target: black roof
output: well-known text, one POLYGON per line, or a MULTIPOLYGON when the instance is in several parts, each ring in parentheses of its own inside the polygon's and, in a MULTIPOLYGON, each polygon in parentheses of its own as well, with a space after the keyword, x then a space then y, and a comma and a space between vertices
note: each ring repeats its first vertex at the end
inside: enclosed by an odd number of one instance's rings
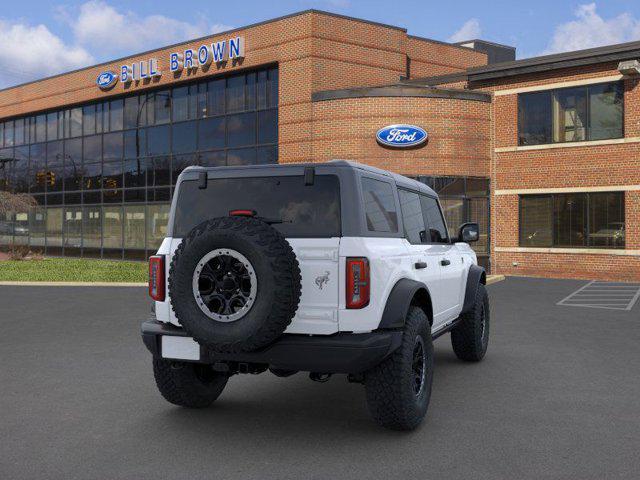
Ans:
POLYGON ((640 41, 626 43, 549 55, 542 56, 472 68, 467 71, 469 82, 501 78, 509 76, 541 72, 558 69, 631 59, 640 57, 640 41))

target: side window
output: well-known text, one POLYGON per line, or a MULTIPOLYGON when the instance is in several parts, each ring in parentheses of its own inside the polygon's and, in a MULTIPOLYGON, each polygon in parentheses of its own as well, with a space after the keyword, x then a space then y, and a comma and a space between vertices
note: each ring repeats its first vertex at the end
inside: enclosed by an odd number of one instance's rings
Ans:
POLYGON ((417 244, 426 243, 427 239, 424 217, 422 213, 420 196, 416 193, 400 189, 398 189, 402 216, 406 237, 410 243, 417 244))
POLYGON ((449 239, 442 213, 436 199, 422 195, 420 197, 422 206, 422 210, 424 217, 424 221, 428 230, 427 240, 433 243, 448 243, 449 239))
POLYGON ((393 192, 393 187, 389 183, 368 178, 362 178, 363 198, 368 231, 394 233, 398 231, 398 226, 397 215, 393 192))

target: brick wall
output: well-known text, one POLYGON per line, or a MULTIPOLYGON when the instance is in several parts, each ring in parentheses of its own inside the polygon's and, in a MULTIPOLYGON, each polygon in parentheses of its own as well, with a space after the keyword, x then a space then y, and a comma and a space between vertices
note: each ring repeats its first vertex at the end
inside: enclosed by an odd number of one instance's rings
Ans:
POLYGON ((351 159, 404 174, 489 176, 490 147, 490 104, 485 102, 455 99, 403 97, 374 97, 370 98, 355 98, 315 102, 313 106, 313 156, 315 161, 323 161, 334 158, 351 159), (375 138, 376 132, 385 125, 404 122, 420 125, 428 132, 429 141, 426 146, 415 149, 391 149, 379 145, 375 138))
MULTIPOLYGON (((578 189, 607 186, 640 185, 640 143, 634 141, 640 134, 640 84, 638 79, 624 79, 625 111, 625 137, 630 143, 567 147, 514 151, 517 144, 517 94, 496 95, 493 100, 492 114, 494 118, 492 136, 498 151, 494 151, 491 164, 492 190, 517 190, 555 188, 573 188, 578 189)), ((492 205, 492 265, 494 273, 514 274, 557 277, 640 280, 640 194, 635 191, 625 191, 626 225, 626 255, 572 253, 571 248, 559 253, 515 251, 518 247, 518 195, 494 195, 492 205)), ((605 64, 502 79, 492 83, 475 84, 471 86, 486 91, 494 91, 596 78, 612 77, 619 74, 615 64, 605 64)))
POLYGON ((419 78, 461 72, 465 71, 467 68, 485 65, 487 64, 487 55, 469 48, 445 44, 427 39, 410 36, 407 37, 406 53, 410 60, 410 78, 419 78))

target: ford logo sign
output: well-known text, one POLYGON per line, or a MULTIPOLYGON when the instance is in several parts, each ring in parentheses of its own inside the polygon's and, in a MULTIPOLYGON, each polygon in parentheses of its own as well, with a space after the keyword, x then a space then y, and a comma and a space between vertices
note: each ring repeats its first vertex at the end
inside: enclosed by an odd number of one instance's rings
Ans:
POLYGON ((106 90, 112 87, 116 83, 118 79, 117 75, 110 71, 106 71, 97 76, 96 82, 97 86, 102 90, 106 90))
POLYGON ((390 147, 399 148, 403 148, 414 147, 422 144, 427 141, 428 136, 425 130, 417 126, 400 124, 397 124, 384 127, 377 132, 376 137, 379 143, 390 147))

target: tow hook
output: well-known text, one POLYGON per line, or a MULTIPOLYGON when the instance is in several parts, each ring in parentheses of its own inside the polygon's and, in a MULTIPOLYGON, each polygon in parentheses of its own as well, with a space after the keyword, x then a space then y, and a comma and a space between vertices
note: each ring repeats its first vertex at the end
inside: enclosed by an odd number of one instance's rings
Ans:
POLYGON ((313 381, 321 383, 325 383, 326 382, 331 378, 332 374, 326 373, 311 372, 308 377, 313 381))

